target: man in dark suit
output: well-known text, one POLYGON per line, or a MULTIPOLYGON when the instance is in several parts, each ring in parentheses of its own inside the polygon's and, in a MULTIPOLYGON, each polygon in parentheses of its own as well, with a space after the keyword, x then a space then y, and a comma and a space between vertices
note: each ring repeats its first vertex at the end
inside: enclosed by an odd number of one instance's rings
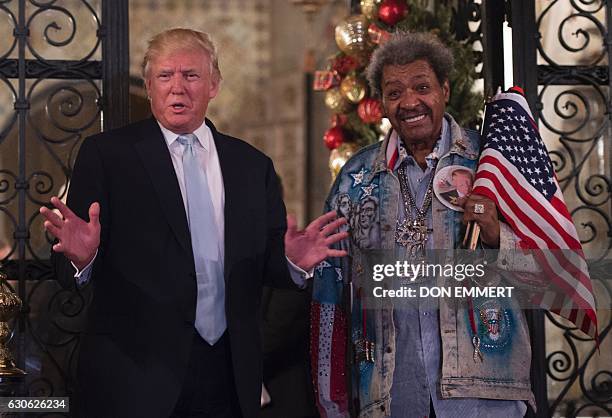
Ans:
POLYGON ((304 231, 297 231, 294 221, 287 226, 278 181, 270 159, 242 141, 219 133, 205 115, 209 101, 217 95, 221 79, 214 46, 206 34, 186 29, 172 29, 151 39, 142 68, 154 118, 85 139, 75 165, 66 207, 57 197, 50 200, 62 215, 41 207, 46 229, 58 239, 52 257, 58 278, 68 287, 90 282, 95 289, 86 332, 82 342, 78 373, 80 392, 78 417, 254 417, 258 416, 262 372, 259 324, 261 288, 264 281, 283 288, 302 284, 307 272, 325 257, 345 255, 328 247, 347 235, 335 231, 345 222, 330 212, 309 225, 304 231))

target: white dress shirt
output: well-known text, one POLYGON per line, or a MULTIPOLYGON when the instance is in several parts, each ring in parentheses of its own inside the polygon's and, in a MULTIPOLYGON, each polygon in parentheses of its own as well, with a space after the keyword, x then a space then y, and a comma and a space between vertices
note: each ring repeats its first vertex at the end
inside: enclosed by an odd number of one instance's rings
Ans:
MULTIPOLYGON (((197 137, 198 141, 194 142, 193 149, 201 165, 205 171, 214 210, 215 220, 218 226, 217 230, 219 235, 217 236, 222 262, 224 258, 224 202, 225 198, 223 182, 219 159, 210 128, 204 123, 192 133, 197 137)), ((185 187, 184 173, 182 160, 184 148, 177 140, 179 135, 170 131, 157 122, 159 125, 169 150, 178 181, 186 213, 188 213, 185 187)))

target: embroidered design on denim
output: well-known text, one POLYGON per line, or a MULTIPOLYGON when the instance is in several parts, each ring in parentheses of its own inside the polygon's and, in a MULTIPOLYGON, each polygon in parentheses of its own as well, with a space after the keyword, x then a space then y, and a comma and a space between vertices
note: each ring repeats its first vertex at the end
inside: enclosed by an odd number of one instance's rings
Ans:
POLYGON ((377 243, 380 235, 379 233, 378 216, 379 202, 377 198, 372 196, 367 196, 360 201, 355 211, 354 216, 350 219, 351 235, 354 243, 360 248, 373 248, 377 243))
MULTIPOLYGON (((507 308, 506 304, 503 299, 474 299, 473 315, 476 320, 477 332, 480 342, 480 351, 484 353, 489 353, 502 352, 510 345, 512 338, 514 317, 511 310, 507 308)), ((469 326, 470 336, 474 337, 473 332, 469 326)))
MULTIPOLYGON (((331 204, 331 208, 336 212, 339 217, 344 217, 348 221, 351 217, 354 211, 354 205, 349 194, 347 193, 341 193, 335 196, 331 204)), ((348 224, 340 226, 340 231, 345 231, 349 229, 348 224)))
POLYGON ((363 167, 357 172, 353 173, 349 173, 349 174, 353 179, 353 183, 351 187, 353 188, 357 186, 362 184, 364 180, 365 174, 369 172, 365 167, 363 167))
POLYGON ((316 266, 315 269, 319 275, 322 275, 322 273, 324 269, 332 266, 330 263, 325 260, 324 260, 316 266))
POLYGON ((363 192, 360 199, 364 199, 364 198, 372 196, 374 189, 378 187, 378 185, 374 183, 369 184, 371 185, 361 187, 361 191, 363 192))

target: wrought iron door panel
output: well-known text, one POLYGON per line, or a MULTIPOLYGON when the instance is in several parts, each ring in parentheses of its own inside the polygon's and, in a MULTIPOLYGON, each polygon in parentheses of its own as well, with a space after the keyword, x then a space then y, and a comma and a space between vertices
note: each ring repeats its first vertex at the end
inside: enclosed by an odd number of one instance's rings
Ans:
POLYGON ((549 402, 539 412, 539 416, 611 415, 612 389, 612 352, 609 334, 611 326, 609 285, 612 269, 610 261, 612 242, 612 183, 611 179, 612 95, 609 60, 612 44, 610 3, 605 0, 554 0, 550 1, 512 0, 515 81, 526 87, 529 102, 538 119, 542 136, 548 147, 563 192, 589 261, 598 305, 602 307, 598 312, 599 329, 601 344, 598 352, 593 340, 587 339, 567 322, 551 313, 546 313, 546 341, 542 332, 534 333, 534 353, 545 353, 545 358, 535 358, 536 397, 549 402))
MULTIPOLYGON (((123 0, 0 0, 0 261, 9 275, 11 284, 24 303, 24 309, 14 328, 14 334, 11 344, 19 367, 26 370, 28 375, 18 391, 20 395, 39 396, 66 396, 71 394, 83 316, 90 297, 89 290, 62 290, 54 279, 49 263, 51 237, 45 234, 38 208, 55 195, 65 199, 74 161, 83 138, 113 124, 102 118, 104 108, 112 109, 107 101, 123 93, 123 81, 116 82, 117 88, 108 80, 124 78, 127 84, 127 2, 123 0), (112 63, 103 60, 112 50, 114 54, 112 63)), ((113 105, 124 114, 113 118, 114 124, 122 124, 127 118, 127 93, 124 100, 119 100, 113 105)), ((104 112, 105 119, 114 116, 110 112, 104 112)))

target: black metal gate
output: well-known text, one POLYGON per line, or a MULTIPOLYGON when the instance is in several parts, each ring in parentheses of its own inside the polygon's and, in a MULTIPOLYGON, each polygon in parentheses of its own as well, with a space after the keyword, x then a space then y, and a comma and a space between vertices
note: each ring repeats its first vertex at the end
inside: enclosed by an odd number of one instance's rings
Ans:
POLYGON ((532 342, 532 384, 538 407, 537 416, 612 416, 612 378, 609 334, 611 326, 609 303, 611 289, 607 287, 612 269, 609 261, 612 245, 612 183, 611 179, 612 115, 612 70, 609 63, 612 50, 611 6, 607 0, 483 0, 479 2, 458 0, 456 27, 467 41, 480 44, 485 95, 491 96, 497 87, 504 85, 503 25, 506 20, 512 30, 513 84, 522 86, 549 150, 556 172, 582 243, 591 262, 591 277, 601 280, 595 292, 597 298, 605 307, 598 312, 600 348, 567 322, 548 312, 528 312, 532 342), (468 21, 478 22, 478 27, 471 32, 466 30, 468 21))
POLYGON ((50 238, 44 232, 38 208, 49 201, 50 196, 65 197, 74 160, 81 141, 86 135, 128 123, 128 2, 124 0, 0 0, 0 258, 11 284, 24 303, 22 312, 15 324, 11 347, 19 367, 27 371, 28 375, 16 388, 16 394, 24 396, 69 396, 73 390, 73 377, 82 314, 87 306, 88 294, 61 290, 52 275, 49 264, 50 238))

